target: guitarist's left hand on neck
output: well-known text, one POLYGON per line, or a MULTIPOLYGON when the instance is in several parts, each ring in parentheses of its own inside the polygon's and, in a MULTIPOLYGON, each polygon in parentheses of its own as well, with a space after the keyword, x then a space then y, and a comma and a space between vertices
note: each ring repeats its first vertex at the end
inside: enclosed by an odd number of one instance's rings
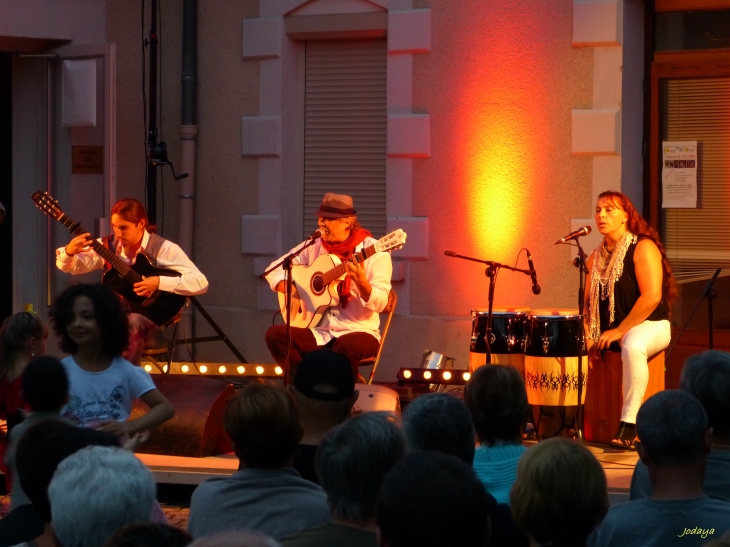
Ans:
POLYGON ((362 264, 349 261, 346 264, 346 269, 351 278, 351 282, 356 285, 362 299, 366 302, 368 301, 372 290, 372 288, 368 280, 365 269, 362 264))
POLYGON ((134 292, 139 296, 149 296, 156 291, 159 287, 160 278, 157 276, 153 276, 151 277, 144 277, 142 281, 134 284, 134 292))

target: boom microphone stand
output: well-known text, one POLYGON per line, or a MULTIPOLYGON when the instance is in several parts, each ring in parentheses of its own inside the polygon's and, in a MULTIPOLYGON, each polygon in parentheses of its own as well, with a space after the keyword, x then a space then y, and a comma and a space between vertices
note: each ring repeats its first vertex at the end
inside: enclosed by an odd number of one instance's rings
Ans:
POLYGON ((446 251, 443 253, 447 256, 473 261, 485 264, 489 267, 485 270, 485 275, 489 278, 488 311, 487 325, 485 338, 486 344, 486 365, 491 364, 491 342, 490 338, 492 327, 493 304, 496 281, 498 271, 502 268, 532 276, 532 272, 529 270, 520 269, 496 262, 479 259, 472 257, 457 254, 452 251, 446 251))
POLYGON ((291 303, 293 282, 292 275, 293 259, 307 248, 313 245, 320 236, 312 235, 304 244, 287 255, 277 263, 265 271, 260 277, 265 278, 274 270, 281 266, 285 273, 285 279, 286 287, 285 291, 286 325, 286 355, 284 367, 284 373, 285 385, 290 384, 290 366, 289 355, 291 348, 291 303))
POLYGON ((583 370, 583 356, 586 346, 586 339, 584 315, 586 276, 588 275, 587 262, 587 257, 579 242, 579 237, 574 238, 578 249, 578 255, 574 260, 574 264, 579 270, 579 281, 578 306, 580 321, 580 338, 578 346, 579 357, 578 358, 578 382, 577 393, 578 401, 575 426, 576 432, 576 436, 579 440, 583 440, 584 436, 583 431, 583 409, 582 396, 585 377, 583 370))

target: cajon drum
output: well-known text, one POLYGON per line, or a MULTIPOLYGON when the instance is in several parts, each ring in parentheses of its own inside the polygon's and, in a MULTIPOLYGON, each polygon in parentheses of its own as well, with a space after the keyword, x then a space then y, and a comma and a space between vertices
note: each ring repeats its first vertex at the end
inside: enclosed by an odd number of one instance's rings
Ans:
MULTIPOLYGON (((622 362, 620 353, 607 351, 604 355, 604 359, 591 360, 589 364, 590 370, 589 379, 587 383, 586 396, 584 408, 584 432, 586 441, 600 443, 609 443, 618 430, 622 405, 622 362)), ((665 389, 665 353, 662 351, 648 359, 649 379, 643 401, 656 393, 665 389)))

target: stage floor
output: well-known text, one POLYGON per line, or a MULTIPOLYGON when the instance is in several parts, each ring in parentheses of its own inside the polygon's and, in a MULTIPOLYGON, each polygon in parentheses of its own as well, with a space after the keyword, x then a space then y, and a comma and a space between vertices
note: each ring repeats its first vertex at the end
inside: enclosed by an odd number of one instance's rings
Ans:
MULTIPOLYGON (((237 470, 238 461, 234 454, 230 454, 201 458, 193 458, 157 455, 151 454, 136 454, 140 459, 151 471, 157 483, 166 484, 181 484, 196 485, 210 477, 230 475, 237 470)), ((637 452, 616 450, 600 445, 593 445, 589 444, 588 447, 604 468, 607 478, 609 492, 612 504, 628 500, 628 495, 632 473, 638 457, 637 452)))

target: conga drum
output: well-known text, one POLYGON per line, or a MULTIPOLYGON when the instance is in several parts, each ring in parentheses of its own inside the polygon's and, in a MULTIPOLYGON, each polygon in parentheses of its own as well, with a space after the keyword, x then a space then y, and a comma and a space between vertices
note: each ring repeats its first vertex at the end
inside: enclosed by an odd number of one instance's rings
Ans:
POLYGON ((538 437, 543 438, 557 434, 567 427, 573 427, 574 408, 567 412, 567 407, 577 407, 578 403, 578 385, 582 382, 582 393, 581 402, 585 402, 588 365, 585 348, 581 345, 581 325, 582 317, 574 309, 545 309, 532 311, 527 318, 527 328, 524 375, 528 401, 541 416, 535 421, 538 425, 538 437), (581 377, 579 379, 578 366, 581 355, 583 360, 581 377), (560 423, 556 423, 554 418, 560 417, 560 423))
MULTIPOLYGON (((501 307, 493 308, 492 321, 492 330, 490 338, 491 364, 508 365, 513 366, 519 370, 522 375, 524 371, 524 361, 525 325, 529 308, 523 307, 501 307)), ((470 347, 470 372, 486 364, 488 307, 471 310, 472 320, 472 331, 470 347)))

